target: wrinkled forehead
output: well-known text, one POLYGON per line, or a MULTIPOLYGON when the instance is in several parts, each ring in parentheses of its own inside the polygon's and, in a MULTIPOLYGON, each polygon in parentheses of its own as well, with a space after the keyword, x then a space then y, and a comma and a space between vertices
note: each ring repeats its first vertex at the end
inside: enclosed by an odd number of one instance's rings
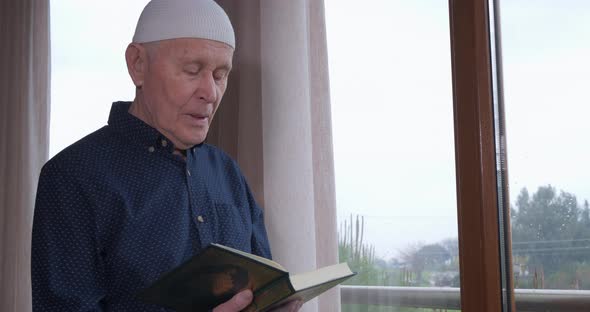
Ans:
POLYGON ((213 40, 197 38, 178 38, 158 41, 144 44, 149 51, 154 52, 158 57, 162 57, 177 62, 193 62, 204 63, 231 68, 234 49, 229 45, 225 43, 213 40))

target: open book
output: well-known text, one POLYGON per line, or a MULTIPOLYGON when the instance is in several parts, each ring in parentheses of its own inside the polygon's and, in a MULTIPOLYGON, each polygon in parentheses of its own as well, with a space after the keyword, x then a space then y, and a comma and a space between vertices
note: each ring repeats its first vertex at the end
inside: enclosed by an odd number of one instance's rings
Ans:
POLYGON ((254 297, 252 304, 243 311, 249 312, 266 311, 292 300, 301 300, 305 302, 315 297, 355 275, 345 263, 329 266, 310 272, 295 275, 291 275, 278 263, 255 255, 217 244, 211 244, 200 253, 196 255, 183 264, 164 275, 150 286, 139 293, 138 298, 147 303, 155 304, 182 312, 187 311, 207 311, 228 300, 239 291, 248 288, 253 291, 254 297))

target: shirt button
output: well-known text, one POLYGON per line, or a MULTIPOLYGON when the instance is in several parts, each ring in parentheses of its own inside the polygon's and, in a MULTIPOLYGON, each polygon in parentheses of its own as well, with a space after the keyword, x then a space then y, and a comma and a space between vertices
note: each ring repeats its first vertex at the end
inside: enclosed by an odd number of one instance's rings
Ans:
POLYGON ((204 219, 200 214, 197 218, 198 222, 203 223, 204 221, 204 219))
POLYGON ((167 145, 167 141, 164 139, 162 139, 161 143, 162 147, 166 147, 167 145))
POLYGON ((191 174, 190 170, 187 169, 187 175, 190 176, 191 176, 191 174))
POLYGON ((155 148, 152 146, 151 145, 148 149, 149 152, 151 153, 155 151, 155 148))

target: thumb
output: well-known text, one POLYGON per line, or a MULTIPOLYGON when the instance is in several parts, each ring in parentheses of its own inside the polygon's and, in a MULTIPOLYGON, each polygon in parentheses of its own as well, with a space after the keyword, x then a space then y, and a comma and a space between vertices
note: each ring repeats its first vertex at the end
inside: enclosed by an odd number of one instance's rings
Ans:
POLYGON ((237 294, 228 301, 216 307, 212 312, 238 312, 244 309, 252 302, 253 296, 252 291, 247 289, 247 290, 242 291, 237 294))

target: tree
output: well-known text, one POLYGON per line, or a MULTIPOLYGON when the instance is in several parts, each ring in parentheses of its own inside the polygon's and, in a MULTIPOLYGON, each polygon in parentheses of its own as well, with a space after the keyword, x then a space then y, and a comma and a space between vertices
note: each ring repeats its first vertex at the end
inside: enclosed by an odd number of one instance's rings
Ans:
POLYGON ((580 213, 580 217, 574 239, 573 245, 576 251, 575 259, 579 262, 589 262, 590 251, 584 253, 584 249, 590 247, 590 209, 589 205, 588 200, 585 200, 583 208, 580 213))
POLYGON ((539 187, 536 193, 531 197, 526 189, 522 189, 516 201, 516 208, 512 218, 513 252, 514 256, 523 255, 528 256, 529 265, 542 270, 546 275, 557 271, 562 263, 575 260, 575 239, 580 232, 579 222, 580 218, 580 211, 575 195, 562 191, 558 195, 554 187, 548 185, 539 187))
POLYGON ((452 270, 459 271, 459 250, 458 239, 456 238, 451 238, 441 241, 440 243, 447 251, 449 254, 451 258, 451 260, 449 268, 452 270))
MULTIPOLYGON (((340 262, 346 262, 350 265, 351 270, 358 273, 356 276, 346 281, 345 284, 354 285, 383 285, 389 278, 387 274, 383 269, 376 265, 377 259, 375 255, 375 247, 363 241, 364 233, 364 217, 357 215, 355 219, 351 214, 350 221, 344 220, 339 233, 339 256, 340 262)), ((377 262, 384 264, 383 259, 377 262)))
POLYGON ((425 268, 432 270, 438 270, 442 268, 451 258, 450 253, 442 245, 438 244, 428 244, 419 249, 417 253, 417 257, 421 258, 425 268))
POLYGON ((409 266, 409 267, 416 275, 416 281, 414 281, 415 286, 419 285, 422 281, 422 274, 425 268, 425 263, 424 258, 419 256, 418 252, 424 245, 420 242, 417 243, 409 244, 404 249, 399 251, 402 262, 409 266))

